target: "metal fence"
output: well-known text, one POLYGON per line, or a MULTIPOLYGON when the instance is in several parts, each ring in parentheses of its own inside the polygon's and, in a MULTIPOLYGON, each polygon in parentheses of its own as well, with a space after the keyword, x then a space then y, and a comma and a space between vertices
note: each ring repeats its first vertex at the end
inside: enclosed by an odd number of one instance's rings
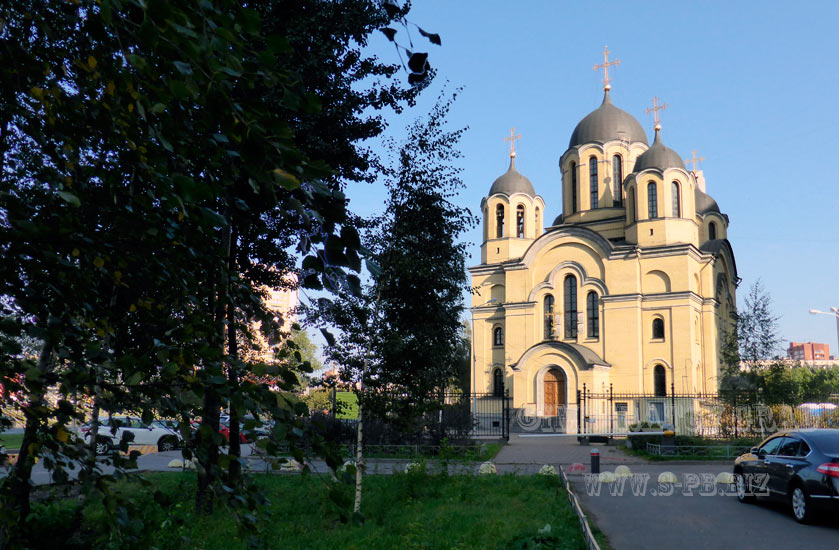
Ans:
POLYGON ((583 390, 578 391, 577 430, 578 434, 621 434, 659 428, 666 424, 673 425, 677 434, 710 438, 762 437, 783 429, 839 427, 839 406, 829 403, 802 403, 792 401, 782 404, 765 404, 757 392, 722 392, 714 394, 686 394, 666 393, 662 395, 638 393, 618 393, 611 391, 604 393, 591 393, 584 386, 583 390))
POLYGON ((473 422, 471 436, 476 437, 481 437, 509 439, 510 425, 510 406, 511 398, 506 394, 502 395, 490 394, 475 394, 469 396, 471 404, 471 413, 473 422))

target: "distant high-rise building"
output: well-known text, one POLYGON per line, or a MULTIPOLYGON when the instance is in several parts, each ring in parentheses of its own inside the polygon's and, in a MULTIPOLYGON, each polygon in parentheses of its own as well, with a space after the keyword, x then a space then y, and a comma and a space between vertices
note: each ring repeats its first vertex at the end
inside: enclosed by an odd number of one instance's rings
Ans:
POLYGON ((787 351, 789 359, 804 361, 821 360, 827 360, 832 359, 829 353, 829 344, 810 342, 805 343, 791 342, 787 351))

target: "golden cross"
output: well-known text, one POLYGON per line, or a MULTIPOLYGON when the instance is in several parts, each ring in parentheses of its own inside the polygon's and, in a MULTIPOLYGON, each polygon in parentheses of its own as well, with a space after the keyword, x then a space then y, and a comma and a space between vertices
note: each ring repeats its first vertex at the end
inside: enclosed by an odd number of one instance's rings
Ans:
POLYGON ((611 53, 608 49, 608 46, 604 46, 603 56, 604 56, 604 64, 595 65, 592 70, 604 69, 604 77, 603 81, 604 85, 604 90, 608 90, 611 88, 610 83, 608 72, 610 66, 616 66, 620 64, 620 60, 616 58, 613 62, 609 62, 608 58, 608 54, 611 53))
POLYGON ((510 141, 510 157, 513 158, 516 156, 515 147, 515 140, 521 139, 521 134, 515 135, 515 129, 511 128, 509 137, 505 137, 504 140, 506 142, 510 141))
POLYGON ((658 111, 665 110, 668 106, 666 103, 658 104, 660 98, 654 97, 653 101, 654 105, 652 108, 647 108, 644 112, 648 114, 653 111, 654 115, 655 129, 658 130, 660 129, 660 123, 658 111))
POLYGON ((706 157, 697 157, 697 151, 693 149, 692 154, 692 158, 688 159, 686 159, 686 162, 691 163, 693 163, 693 167, 692 171, 696 173, 698 163, 704 161, 706 157))

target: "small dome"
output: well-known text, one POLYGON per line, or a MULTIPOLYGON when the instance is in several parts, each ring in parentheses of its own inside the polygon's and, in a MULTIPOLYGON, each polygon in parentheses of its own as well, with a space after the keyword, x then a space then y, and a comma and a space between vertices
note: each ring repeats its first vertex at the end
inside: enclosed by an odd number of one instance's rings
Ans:
POLYGON ((564 216, 561 212, 555 219, 552 225, 555 226, 560 225, 564 223, 564 216))
POLYGON ((695 206, 697 214, 705 214, 709 212, 721 213, 719 207, 715 200, 710 196, 702 191, 697 187, 695 190, 695 206))
POLYGON ((651 147, 637 158, 633 171, 637 173, 643 170, 653 168, 663 171, 669 168, 679 168, 686 170, 685 166, 680 156, 673 150, 663 145, 660 138, 660 131, 656 129, 655 139, 651 147))
POLYGON ((603 101, 600 107, 581 120, 574 130, 570 139, 569 148, 592 142, 604 143, 613 140, 627 140, 631 143, 638 142, 648 143, 646 134, 638 121, 630 114, 614 106, 611 102, 608 89, 604 95, 603 101))
POLYGON ((509 170, 495 180, 490 189, 489 196, 497 194, 503 194, 510 196, 516 193, 523 193, 533 197, 537 196, 531 182, 524 176, 516 170, 513 156, 511 156, 509 170))

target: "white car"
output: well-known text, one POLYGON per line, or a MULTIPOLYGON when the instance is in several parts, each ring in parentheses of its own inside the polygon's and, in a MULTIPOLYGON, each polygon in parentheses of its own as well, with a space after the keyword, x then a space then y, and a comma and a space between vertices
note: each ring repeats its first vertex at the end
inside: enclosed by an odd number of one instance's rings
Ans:
MULTIPOLYGON (((100 419, 98 433, 96 449, 97 454, 105 454, 118 445, 125 435, 129 433, 133 434, 132 445, 156 445, 159 452, 177 449, 183 440, 176 428, 167 421, 156 420, 149 424, 144 424, 140 418, 120 416, 112 418, 115 425, 119 421, 119 426, 114 432, 107 417, 100 419)), ((90 422, 81 427, 80 431, 86 442, 89 442, 90 434, 90 422)))

